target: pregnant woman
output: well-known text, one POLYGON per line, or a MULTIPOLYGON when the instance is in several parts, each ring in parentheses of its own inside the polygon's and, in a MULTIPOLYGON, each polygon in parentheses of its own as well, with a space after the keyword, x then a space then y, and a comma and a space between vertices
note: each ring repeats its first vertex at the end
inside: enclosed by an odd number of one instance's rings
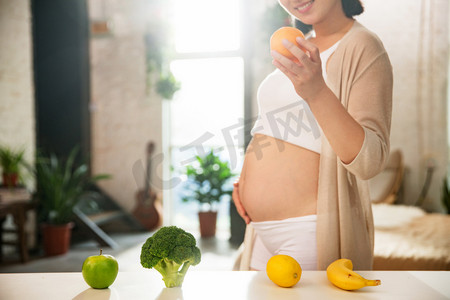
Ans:
POLYGON ((297 58, 296 62, 272 50, 273 63, 276 68, 261 84, 258 91, 259 116, 251 132, 253 137, 247 149, 244 163, 239 180, 234 184, 233 199, 239 213, 247 223, 243 252, 240 261, 240 270, 264 270, 270 257, 277 254, 286 254, 295 258, 304 270, 323 270, 333 261, 340 258, 348 258, 353 261, 355 269, 371 269, 373 258, 373 222, 367 180, 381 171, 389 155, 389 138, 392 104, 392 69, 387 53, 378 37, 352 18, 364 11, 360 0, 279 0, 282 7, 301 22, 312 25, 313 30, 307 39, 297 38, 300 47, 285 40, 284 46, 297 58))

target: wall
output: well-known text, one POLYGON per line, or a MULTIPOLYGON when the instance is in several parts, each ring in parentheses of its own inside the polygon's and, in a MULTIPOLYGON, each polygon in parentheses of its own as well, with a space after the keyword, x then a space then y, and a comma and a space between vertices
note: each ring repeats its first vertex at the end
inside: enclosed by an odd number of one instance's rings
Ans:
POLYGON ((381 5, 380 1, 374 0, 364 0, 366 11, 358 20, 380 36, 390 56, 394 72, 394 91, 393 114, 391 134, 391 149, 399 148, 403 152, 407 171, 405 179, 404 202, 411 205, 416 202, 424 184, 427 165, 434 165, 435 169, 427 199, 423 206, 427 209, 434 211, 442 211, 440 196, 443 179, 447 171, 448 159, 447 134, 447 92, 449 9, 448 0, 427 0, 417 1, 401 0, 389 1, 389 5, 381 5))
MULTIPOLYGON (((27 162, 33 163, 35 151, 35 128, 34 105, 33 70, 32 61, 32 42, 30 6, 30 0, 0 0, 0 39, 1 43, 0 50, 0 145, 11 147, 15 149, 25 147, 25 158, 27 162)), ((35 215, 29 212, 26 228, 28 235, 28 246, 32 248, 35 244, 34 226, 35 215)), ((16 251, 15 247, 3 247, 4 255, 12 254, 16 251)), ((27 186, 32 189, 35 185, 30 175, 26 179, 27 186)), ((14 228, 12 218, 8 218, 8 221, 4 224, 5 228, 14 228)), ((14 236, 6 234, 4 240, 13 240, 14 236)))
POLYGON ((23 147, 26 149, 25 159, 30 163, 34 160, 35 144, 34 92, 33 82, 31 18, 30 13, 30 4, 29 0, 0 0, 0 39, 1 43, 0 52, 0 145, 6 145, 14 148, 23 147))
MULTIPOLYGON (((113 179, 104 181, 100 184, 121 206, 130 211, 134 208, 135 196, 138 186, 142 188, 144 178, 140 177, 136 181, 133 175, 133 165, 137 162, 142 161, 142 171, 145 166, 145 149, 147 141, 152 140, 156 143, 155 153, 160 153, 162 136, 161 130, 162 118, 161 99, 154 95, 146 95, 146 70, 144 36, 146 27, 146 1, 142 0, 128 1, 107 1, 89 0, 89 14, 91 20, 109 20, 112 25, 111 34, 103 36, 92 36, 90 49, 91 61, 91 89, 92 165, 94 173, 107 173, 113 175, 113 179)), ((157 171, 161 179, 162 170, 158 165, 157 171)))

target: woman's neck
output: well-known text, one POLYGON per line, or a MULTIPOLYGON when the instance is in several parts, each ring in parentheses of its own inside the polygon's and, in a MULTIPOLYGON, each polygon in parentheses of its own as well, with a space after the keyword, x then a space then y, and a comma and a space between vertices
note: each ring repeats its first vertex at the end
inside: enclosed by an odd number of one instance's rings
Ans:
POLYGON ((314 35, 311 41, 316 44, 321 52, 329 48, 338 41, 350 30, 356 20, 347 17, 336 20, 334 23, 329 22, 325 22, 317 24, 313 27, 314 35))
POLYGON ((354 19, 345 17, 344 18, 340 18, 332 22, 327 22, 327 21, 317 24, 314 25, 313 28, 316 34, 316 37, 327 37, 329 36, 342 34, 343 35, 351 28, 354 22, 354 19))

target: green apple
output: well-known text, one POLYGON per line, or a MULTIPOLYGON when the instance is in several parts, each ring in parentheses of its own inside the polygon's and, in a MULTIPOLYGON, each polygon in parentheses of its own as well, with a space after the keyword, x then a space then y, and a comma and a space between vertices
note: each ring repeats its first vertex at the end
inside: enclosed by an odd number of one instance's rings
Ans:
POLYGON ((102 249, 100 249, 100 255, 88 257, 84 262, 82 268, 82 273, 83 277, 87 284, 93 288, 97 289, 101 289, 108 288, 115 280, 117 276, 118 272, 118 262, 114 257, 110 255, 106 255, 102 254, 102 249))

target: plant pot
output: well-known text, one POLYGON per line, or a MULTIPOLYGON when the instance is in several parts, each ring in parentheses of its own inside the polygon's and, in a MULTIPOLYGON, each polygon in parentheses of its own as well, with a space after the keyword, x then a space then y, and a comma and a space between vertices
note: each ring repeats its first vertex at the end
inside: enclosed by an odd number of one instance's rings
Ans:
POLYGON ((200 231, 201 237, 214 237, 216 232, 217 212, 215 211, 209 211, 205 212, 200 212, 198 213, 200 226, 200 231))
POLYGON ((71 235, 71 231, 74 225, 71 221, 70 223, 59 225, 46 224, 42 224, 41 229, 42 227, 43 242, 44 252, 46 256, 50 256, 61 255, 67 253, 69 249, 70 245, 71 235))
POLYGON ((2 177, 3 186, 10 187, 17 187, 18 181, 18 174, 16 173, 4 173, 3 172, 2 177))

